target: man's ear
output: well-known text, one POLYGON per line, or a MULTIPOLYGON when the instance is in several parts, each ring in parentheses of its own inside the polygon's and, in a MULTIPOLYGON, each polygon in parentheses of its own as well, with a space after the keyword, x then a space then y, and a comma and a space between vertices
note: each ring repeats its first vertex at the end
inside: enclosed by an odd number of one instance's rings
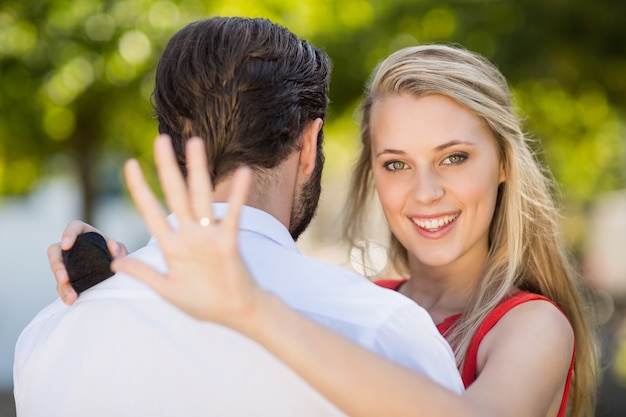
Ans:
POLYGON ((322 119, 318 118, 308 124, 304 129, 301 135, 299 165, 299 174, 303 175, 306 180, 314 170, 317 158, 317 145, 318 135, 323 125, 322 119))

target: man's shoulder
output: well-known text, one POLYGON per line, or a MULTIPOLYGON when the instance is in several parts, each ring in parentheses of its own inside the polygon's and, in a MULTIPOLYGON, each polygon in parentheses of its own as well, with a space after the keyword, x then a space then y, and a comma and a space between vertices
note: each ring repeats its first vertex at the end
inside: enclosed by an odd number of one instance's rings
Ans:
POLYGON ((414 302, 401 294, 379 286, 369 279, 344 266, 333 264, 323 260, 287 251, 278 255, 271 250, 258 252, 250 258, 249 264, 257 280, 262 287, 277 294, 293 308, 310 317, 334 327, 345 329, 352 327, 359 332, 376 332, 395 320, 408 320, 407 328, 411 327, 411 322, 415 320, 432 322, 428 313, 414 302))
POLYGON ((448 344, 438 331, 431 317, 425 309, 407 297, 395 291, 377 285, 368 279, 355 273, 314 259, 308 266, 315 265, 316 273, 327 272, 324 286, 311 286, 308 293, 303 295, 304 299, 292 299, 292 306, 308 317, 336 331, 372 351, 408 368, 421 373, 456 392, 462 392, 462 385, 456 366, 453 353, 448 344))
POLYGON ((17 345, 26 340, 38 339, 53 330, 61 323, 65 321, 80 322, 93 322, 97 320, 106 320, 106 310, 118 309, 122 306, 129 306, 133 304, 133 300, 144 300, 157 301, 161 299, 152 290, 132 278, 118 274, 116 274, 105 281, 81 293, 72 306, 67 306, 58 298, 48 305, 41 309, 23 330, 17 345))
MULTIPOLYGON (((71 322, 75 324, 82 322, 94 322, 107 319, 106 310, 120 309, 120 306, 129 306, 133 304, 133 300, 142 300, 166 304, 154 291, 136 279, 123 274, 114 274, 113 276, 82 292, 72 306, 67 306, 58 298, 48 305, 41 309, 23 330, 18 341, 18 346, 22 345, 28 341, 38 340, 53 331, 62 323, 71 322)), ((145 247, 128 256, 135 256, 143 260, 158 264, 159 260, 155 253, 153 248, 145 247)))
POLYGON ((63 303, 59 297, 49 304, 40 310, 35 316, 29 323, 25 329, 27 329, 34 326, 38 323, 49 320, 50 318, 62 313, 67 310, 68 306, 63 303))

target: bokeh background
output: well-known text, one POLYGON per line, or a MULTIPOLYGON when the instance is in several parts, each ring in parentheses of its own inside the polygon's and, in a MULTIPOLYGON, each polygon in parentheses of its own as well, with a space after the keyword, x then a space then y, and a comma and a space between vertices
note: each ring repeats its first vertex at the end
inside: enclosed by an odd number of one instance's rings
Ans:
MULTIPOLYGON (((596 322, 604 351, 597 416, 626 416, 626 31, 625 27, 626 3, 622 0, 459 0, 455 1, 413 0, 282 0, 215 1, 207 0, 0 0, 0 392, 0 416, 14 416, 11 396, 13 348, 21 330, 40 309, 56 297, 54 280, 47 266, 46 247, 57 240, 68 221, 75 218, 86 220, 134 249, 146 242, 147 234, 128 199, 120 173, 123 161, 133 155, 151 170, 152 141, 157 131, 149 102, 155 63, 168 38, 189 21, 214 15, 240 15, 270 18, 326 50, 334 62, 330 111, 326 126, 326 168, 322 201, 318 216, 300 243, 303 252, 358 269, 336 234, 336 223, 346 191, 346 182, 358 148, 358 107, 367 77, 382 58, 399 48, 418 43, 458 43, 493 60, 508 79, 540 159, 548 166, 560 186, 555 192, 562 204, 565 236, 597 303, 596 322)), ((371 253, 374 263, 384 262, 384 254, 371 253)))

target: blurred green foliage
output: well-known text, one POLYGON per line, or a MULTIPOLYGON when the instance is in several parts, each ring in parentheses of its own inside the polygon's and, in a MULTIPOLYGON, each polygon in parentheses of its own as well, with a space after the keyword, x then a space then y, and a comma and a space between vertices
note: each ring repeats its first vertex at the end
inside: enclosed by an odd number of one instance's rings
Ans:
POLYGON ((239 15, 268 17, 324 48, 334 60, 331 113, 327 123, 328 177, 348 172, 358 141, 356 109, 369 74, 380 60, 396 49, 416 43, 449 42, 461 44, 484 55, 496 63, 509 80, 528 127, 544 150, 539 153, 561 184, 573 213, 603 191, 624 188, 626 181, 626 142, 623 135, 626 104, 626 34, 621 21, 626 14, 626 2, 619 0, 586 1, 582 0, 469 0, 463 1, 369 0, 233 1, 189 0, 2 0, 0 7, 0 194, 27 193, 42 176, 71 172, 81 183, 85 203, 84 218, 88 221, 98 195, 120 191, 119 170, 122 160, 132 154, 150 165, 151 145, 156 129, 149 102, 156 59, 170 36, 188 22, 212 15, 239 15))

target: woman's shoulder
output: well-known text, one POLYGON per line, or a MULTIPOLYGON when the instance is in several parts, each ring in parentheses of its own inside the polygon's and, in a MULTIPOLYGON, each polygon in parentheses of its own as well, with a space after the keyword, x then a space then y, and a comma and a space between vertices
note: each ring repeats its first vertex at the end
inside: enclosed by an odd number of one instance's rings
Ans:
POLYGON ((565 323, 569 327, 569 321, 564 313, 557 303, 545 296, 527 291, 519 291, 502 301, 493 311, 490 315, 497 319, 506 317, 509 318, 517 316, 531 318, 531 317, 548 319, 551 318, 556 322, 565 323))
POLYGON ((531 335, 546 331, 558 331, 563 336, 571 335, 573 342, 573 331, 569 321, 564 313, 556 303, 545 296, 525 291, 519 291, 501 302, 484 321, 482 325, 483 330, 489 331, 492 327, 496 333, 505 333, 507 337, 513 336, 509 333, 527 333, 531 335))
POLYGON ((518 348, 524 346, 531 350, 535 348, 539 342, 545 345, 552 345, 554 351, 563 352, 574 348, 574 334, 571 324, 563 312, 556 303, 546 297, 531 293, 520 292, 502 302, 484 322, 482 332, 485 336, 481 349, 485 353, 489 351, 489 346, 497 346, 498 350, 509 343, 514 344, 518 348))
POLYGON ((516 392, 523 392, 522 397, 536 401, 544 396, 542 402, 554 408, 555 415, 559 405, 563 409, 568 394, 575 349, 574 334, 568 319, 555 302, 538 294, 518 292, 500 303, 483 322, 475 334, 466 354, 462 374, 466 386, 479 381, 484 395, 492 395, 504 386, 516 392))

